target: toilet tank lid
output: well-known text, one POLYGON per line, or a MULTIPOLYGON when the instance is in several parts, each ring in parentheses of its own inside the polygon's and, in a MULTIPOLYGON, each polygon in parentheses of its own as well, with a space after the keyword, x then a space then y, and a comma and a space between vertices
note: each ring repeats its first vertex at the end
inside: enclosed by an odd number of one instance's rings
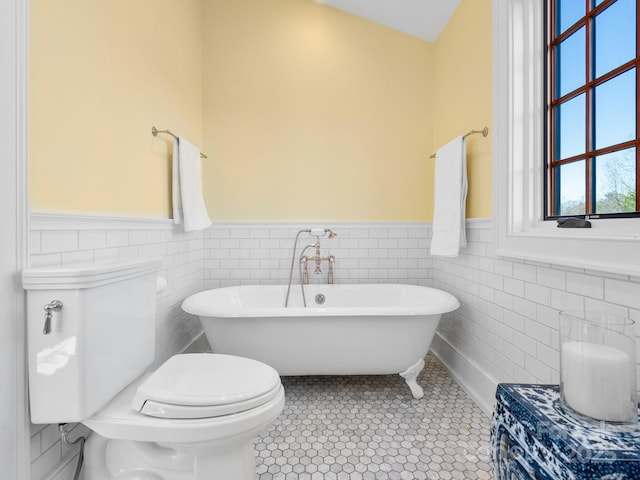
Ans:
POLYGON ((161 267, 163 259, 158 257, 129 260, 116 259, 89 264, 87 263, 59 266, 28 268, 22 271, 22 278, 23 288, 27 290, 62 289, 78 289, 91 288, 145 275, 159 271, 161 267))

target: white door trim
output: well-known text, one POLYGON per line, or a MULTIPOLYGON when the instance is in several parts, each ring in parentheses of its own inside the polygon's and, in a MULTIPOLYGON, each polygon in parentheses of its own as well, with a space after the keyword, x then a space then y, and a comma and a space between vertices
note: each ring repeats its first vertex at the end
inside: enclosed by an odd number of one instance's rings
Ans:
POLYGON ((4 479, 28 480, 30 455, 26 363, 25 310, 24 292, 20 280, 20 272, 27 264, 28 212, 27 191, 27 96, 28 24, 28 0, 5 0, 0 2, 0 112, 0 159, 2 170, 0 177, 0 249, 0 376, 2 383, 0 398, 0 462, 4 479))

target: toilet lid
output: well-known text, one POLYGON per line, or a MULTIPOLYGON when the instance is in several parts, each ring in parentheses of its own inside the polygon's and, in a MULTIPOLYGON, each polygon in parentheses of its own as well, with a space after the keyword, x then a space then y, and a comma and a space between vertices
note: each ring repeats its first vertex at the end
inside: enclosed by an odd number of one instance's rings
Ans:
POLYGON ((204 353, 175 355, 162 365, 139 386, 132 401, 133 408, 143 414, 162 418, 206 418, 236 413, 260 406, 278 395, 281 387, 280 377, 275 369, 263 363, 250 359, 236 356, 204 353))

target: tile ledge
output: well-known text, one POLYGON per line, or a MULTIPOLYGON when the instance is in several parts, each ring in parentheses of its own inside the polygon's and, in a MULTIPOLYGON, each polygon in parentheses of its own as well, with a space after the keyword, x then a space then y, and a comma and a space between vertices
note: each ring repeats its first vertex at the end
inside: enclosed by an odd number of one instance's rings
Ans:
POLYGON ((30 215, 30 230, 107 230, 124 229, 128 230, 137 229, 174 229, 173 219, 155 217, 117 216, 95 215, 75 213, 59 213, 32 211, 30 215))

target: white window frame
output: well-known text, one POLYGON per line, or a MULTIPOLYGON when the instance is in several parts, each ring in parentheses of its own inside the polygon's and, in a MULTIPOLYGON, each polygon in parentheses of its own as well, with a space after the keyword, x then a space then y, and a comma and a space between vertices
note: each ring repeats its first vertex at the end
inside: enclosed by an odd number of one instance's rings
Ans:
POLYGON ((544 221, 544 71, 545 53, 544 0, 493 0, 493 202, 495 254, 504 257, 529 260, 584 269, 640 276, 640 218, 610 219, 590 219, 592 229, 558 229, 555 221, 544 221))

